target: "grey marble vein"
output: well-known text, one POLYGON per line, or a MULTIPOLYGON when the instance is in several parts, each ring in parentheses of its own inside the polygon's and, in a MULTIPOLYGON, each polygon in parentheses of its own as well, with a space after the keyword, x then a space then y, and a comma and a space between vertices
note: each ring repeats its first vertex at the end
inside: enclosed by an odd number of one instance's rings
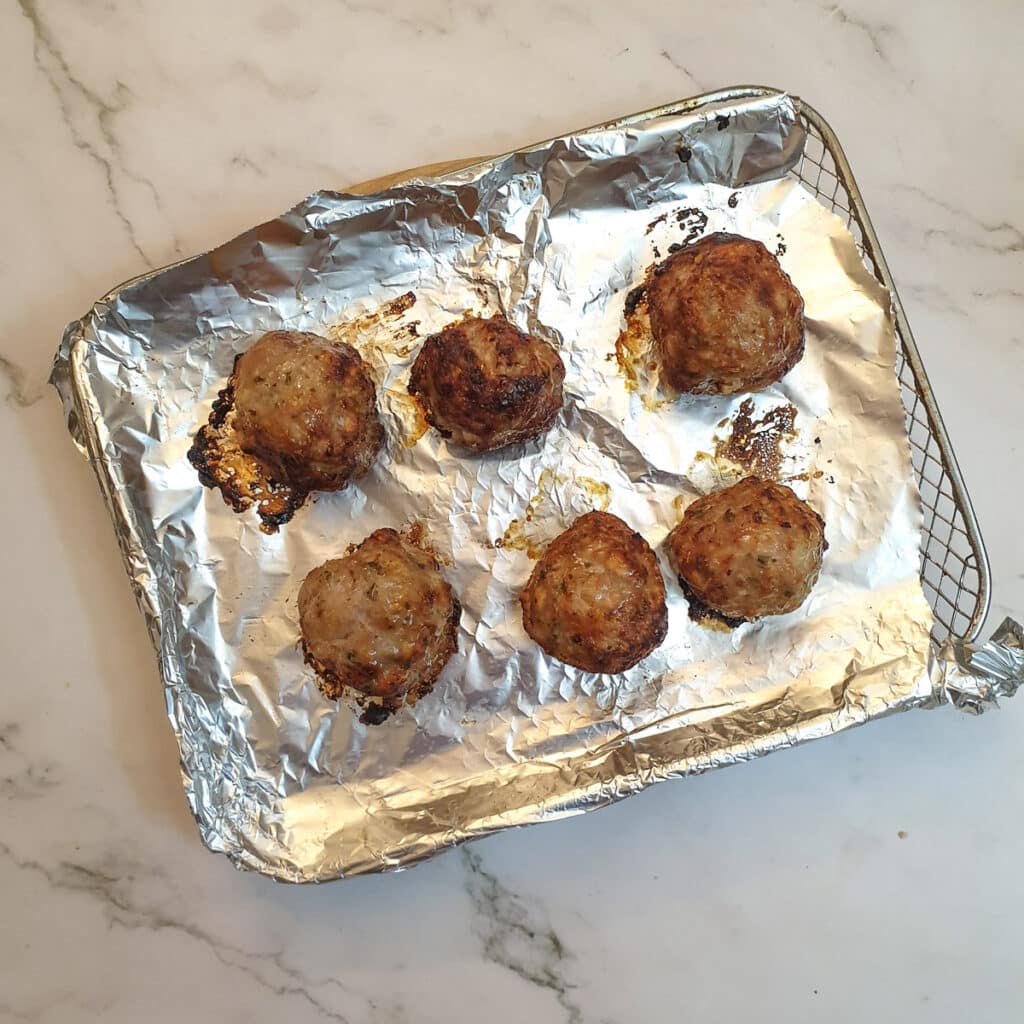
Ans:
MULTIPOLYGON (((926 283, 905 282, 900 285, 900 292, 914 298, 935 312, 948 313, 964 319, 973 319, 977 314, 978 306, 972 304, 970 309, 956 299, 950 289, 926 283)), ((997 300, 1024 300, 1024 293, 1014 289, 1004 288, 972 289, 967 293, 971 299, 981 302, 997 300)), ((1015 336, 1008 336, 1003 339, 1008 345, 1015 346, 1020 344, 1021 339, 1015 336)))
POLYGON ((896 32, 894 26, 881 22, 868 20, 862 17, 855 16, 838 4, 834 4, 826 10, 831 14, 841 23, 859 31, 867 37, 876 55, 885 63, 890 63, 890 58, 884 40, 896 32))
POLYGON ((393 4, 364 2, 360 0, 339 0, 340 5, 347 11, 354 14, 369 14, 386 20, 389 26, 398 25, 411 30, 416 36, 431 35, 442 36, 450 34, 450 27, 440 21, 429 18, 421 11, 409 16, 400 14, 400 8, 393 4))
POLYGON ((231 166, 248 170, 260 177, 266 177, 266 171, 254 161, 243 155, 239 154, 232 157, 230 161, 231 166))
POLYGON ((1024 299, 1024 291, 1017 289, 1006 287, 1000 287, 988 289, 973 289, 971 293, 973 297, 989 300, 994 299, 1012 299, 1019 300, 1024 299))
POLYGON ((247 78, 261 85, 263 89, 274 97, 287 101, 310 100, 319 92, 319 84, 313 84, 304 86, 287 82, 278 81, 270 77, 266 70, 258 64, 249 60, 240 60, 234 63, 234 68, 247 78))
POLYGON ((990 238, 983 240, 966 235, 962 232, 946 228, 925 228, 924 233, 926 238, 938 237, 945 238, 959 245, 988 251, 1000 254, 1010 254, 1024 251, 1024 232, 1015 226, 1007 222, 988 224, 975 221, 983 231, 992 236, 1003 235, 1003 238, 990 238))
POLYGON ((112 854, 92 864, 59 859, 53 866, 40 860, 19 857, 10 845, 0 841, 0 859, 8 861, 18 869, 39 876, 53 889, 86 895, 99 904, 109 926, 157 933, 172 931, 187 937, 202 945, 224 966, 240 973, 275 997, 291 997, 309 1006, 321 1019, 348 1024, 350 1018, 333 1008, 310 990, 318 988, 335 988, 344 995, 364 1000, 371 1015, 377 1011, 374 1003, 350 989, 335 978, 311 979, 286 961, 284 947, 268 952, 252 951, 225 941, 197 924, 178 916, 170 910, 178 903, 173 893, 159 905, 145 905, 133 897, 132 887, 138 880, 163 880, 163 875, 149 866, 129 861, 119 854, 112 854), (267 976, 274 971, 281 976, 275 979, 267 976))
POLYGON ((474 912, 474 929, 482 942, 484 955, 489 960, 511 971, 525 981, 551 992, 565 1012, 568 1024, 582 1024, 584 1017, 578 1002, 572 996, 574 985, 566 978, 566 968, 571 956, 558 935, 537 911, 531 910, 521 898, 502 884, 495 875, 485 870, 479 853, 465 846, 461 851, 465 872, 465 884, 474 912))
POLYGON ((28 373, 8 357, 0 355, 0 376, 6 380, 8 387, 5 399, 8 403, 22 409, 30 407, 40 401, 45 391, 45 382, 32 382, 28 373))
POLYGON ((19 740, 20 726, 15 722, 0 723, 0 797, 11 799, 34 799, 58 785, 55 766, 47 760, 36 760, 26 753, 19 740))
POLYGON ((971 211, 942 199, 919 186, 899 181, 891 186, 891 191, 909 193, 919 197, 928 203, 965 222, 982 234, 982 239, 951 228, 928 227, 923 230, 926 237, 938 236, 947 238, 960 244, 1004 254, 1024 252, 1024 229, 1007 220, 993 221, 983 219, 971 211))
MULTIPOLYGON (((20 10, 32 28, 34 62, 49 84, 59 104, 62 119, 76 148, 87 155, 99 168, 104 178, 109 204, 122 225, 131 245, 147 266, 153 265, 138 240, 134 226, 125 210, 116 180, 115 170, 148 190, 156 207, 162 212, 161 200, 157 189, 151 180, 127 167, 123 162, 120 145, 113 129, 113 119, 127 107, 132 94, 123 82, 117 80, 113 100, 108 100, 85 84, 73 71, 54 35, 44 22, 34 0, 18 0, 20 10), (108 151, 108 155, 75 124, 71 99, 76 98, 94 113, 99 134, 108 151)), ((181 253, 180 244, 171 234, 175 252, 181 253)))
POLYGON ((658 54, 671 65, 675 69, 685 74, 690 81, 700 89, 703 89, 697 79, 689 69, 666 49, 661 49, 658 54))
POLYGON ((899 285, 899 290, 902 295, 909 295, 933 311, 952 314, 962 318, 970 318, 970 313, 954 300, 947 289, 924 283, 916 284, 912 282, 906 282, 899 285))

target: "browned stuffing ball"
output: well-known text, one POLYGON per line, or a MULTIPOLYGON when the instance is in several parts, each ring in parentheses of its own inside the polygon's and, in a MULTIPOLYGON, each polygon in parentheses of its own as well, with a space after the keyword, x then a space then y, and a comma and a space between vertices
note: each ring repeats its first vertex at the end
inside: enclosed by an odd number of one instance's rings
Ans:
POLYGON ((697 599, 729 619, 747 620, 794 611, 806 599, 817 579, 827 545, 822 518, 786 486, 750 476, 732 486, 700 498, 686 509, 682 522, 669 534, 668 543, 672 563, 684 588, 688 588, 697 599))
POLYGON ((299 591, 298 604, 303 645, 307 660, 317 671, 327 696, 337 698, 343 686, 381 700, 392 711, 408 693, 422 694, 429 689, 455 651, 461 608, 450 586, 441 575, 435 556, 390 528, 377 530, 341 558, 330 560, 308 573, 299 591))
POLYGON ((652 332, 667 382, 679 392, 726 395, 759 390, 781 379, 802 357, 804 350, 803 298, 777 260, 760 242, 727 233, 714 233, 680 250, 657 267, 646 292, 652 332))
POLYGON ((537 437, 549 429, 563 404, 564 365, 555 349, 545 341, 520 331, 499 315, 488 319, 470 317, 450 325, 426 340, 412 367, 409 391, 419 399, 429 423, 454 444, 477 452, 489 451, 537 437))
POLYGON ((666 588, 655 556, 645 540, 620 519, 609 513, 594 511, 580 517, 548 546, 520 596, 525 631, 549 654, 566 663, 593 673, 621 673, 648 655, 663 641, 667 630, 666 588))
POLYGON ((334 491, 366 473, 383 443, 384 433, 377 411, 375 388, 357 351, 347 344, 330 342, 314 333, 274 331, 265 334, 237 360, 234 373, 235 427, 240 447, 261 461, 273 477, 302 490, 334 491))

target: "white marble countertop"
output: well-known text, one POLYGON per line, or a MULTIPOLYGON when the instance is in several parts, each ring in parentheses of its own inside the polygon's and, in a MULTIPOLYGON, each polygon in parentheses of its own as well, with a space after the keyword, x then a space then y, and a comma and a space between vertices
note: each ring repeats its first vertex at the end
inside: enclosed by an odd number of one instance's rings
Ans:
POLYGON ((1 636, 5 684, 0 715, 0 1021, 464 1021, 619 1024, 688 1020, 1007 1022, 1023 1017, 1024 696, 977 720, 949 711, 909 714, 734 770, 657 788, 603 812, 494 838, 401 874, 298 889, 240 873, 202 848, 184 800, 154 661, 92 473, 70 444, 46 377, 63 325, 121 279, 211 246, 281 211, 310 191, 458 155, 491 152, 712 88, 750 81, 785 87, 809 99, 837 128, 857 173, 913 325, 979 514, 994 568, 993 624, 1024 607, 1024 545, 1020 524, 1024 451, 1024 143, 1018 111, 1024 6, 1004 0, 963 4, 718 0, 669 5, 348 0, 159 3, 26 1, 0 5, 3 248, 0 254, 0 417, 7 496, 0 513, 7 545, 1 636))

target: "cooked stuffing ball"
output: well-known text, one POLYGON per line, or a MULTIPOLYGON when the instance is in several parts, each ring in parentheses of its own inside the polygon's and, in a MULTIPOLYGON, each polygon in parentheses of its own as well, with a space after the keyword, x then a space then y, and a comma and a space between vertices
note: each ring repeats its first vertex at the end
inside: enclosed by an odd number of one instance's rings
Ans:
POLYGON ((260 460, 274 478, 303 490, 334 491, 366 473, 384 442, 384 433, 377 411, 375 389, 360 355, 348 344, 330 342, 316 334, 287 331, 267 332, 237 360, 234 373, 234 400, 236 433, 241 448, 260 460))
POLYGON ((580 517, 548 546, 520 596, 525 630, 547 653, 566 663, 590 672, 621 673, 651 653, 664 639, 668 627, 664 581, 655 556, 645 540, 620 519, 609 513, 594 511, 580 517))
POLYGON ((449 325, 426 340, 412 367, 409 391, 422 402, 428 422, 455 445, 477 452, 490 451, 537 437, 549 429, 562 406, 564 367, 556 350, 544 340, 522 332, 498 315, 487 319, 471 317, 449 325))
POLYGON ((777 260, 760 242, 727 233, 714 233, 680 250, 657 267, 647 292, 652 333, 667 382, 680 392, 727 395, 760 390, 782 378, 801 358, 804 351, 803 299, 777 260))
POLYGON ((306 575, 298 596, 300 625, 306 658, 317 671, 328 697, 337 698, 344 686, 382 701, 385 708, 396 708, 407 693, 422 694, 429 689, 457 648, 457 630, 462 609, 449 584, 443 579, 435 556, 390 528, 377 530, 341 558, 329 560, 306 575))
POLYGON ((750 476, 736 484, 700 498, 686 509, 683 519, 667 538, 671 559, 682 585, 704 604, 729 619, 750 620, 793 611, 803 603, 817 580, 827 545, 822 518, 785 485, 750 476))

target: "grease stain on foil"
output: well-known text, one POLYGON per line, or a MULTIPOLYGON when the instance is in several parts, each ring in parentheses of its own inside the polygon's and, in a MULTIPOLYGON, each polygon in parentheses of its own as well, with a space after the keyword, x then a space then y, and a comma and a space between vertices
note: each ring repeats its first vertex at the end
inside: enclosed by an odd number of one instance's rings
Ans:
POLYGON ((752 398, 746 398, 741 403, 737 412, 729 424, 728 432, 723 436, 716 438, 713 458, 721 466, 736 466, 743 474, 778 480, 781 467, 786 457, 785 446, 797 437, 796 423, 797 409, 790 403, 776 406, 758 415, 752 398))
POLYGON ((423 408, 414 396, 396 388, 387 388, 384 395, 384 405, 396 422, 401 444, 406 448, 412 448, 426 433, 429 427, 423 408))
POLYGON ((398 321, 415 305, 417 298, 414 292, 409 291, 384 304, 331 324, 324 329, 324 333, 330 340, 344 342, 354 347, 370 368, 379 386, 395 358, 405 360, 417 346, 419 337, 419 320, 400 325, 398 321))
MULTIPOLYGON (((664 264, 660 259, 660 250, 654 246, 656 261, 648 266, 640 283, 627 292, 624 307, 624 325, 615 341, 614 354, 627 391, 636 395, 646 411, 655 412, 673 403, 680 395, 661 377, 659 356, 651 327, 647 296, 648 288, 652 280, 661 270, 664 264)), ((668 245, 669 254, 673 254, 699 239, 706 231, 709 219, 705 212, 695 207, 686 207, 660 215, 648 224, 645 234, 649 234, 663 223, 683 232, 683 238, 668 245)))
POLYGON ((553 523, 564 523, 564 529, 570 525, 570 521, 590 510, 607 511, 611 501, 610 485, 585 475, 565 475, 546 467, 540 474, 535 492, 530 498, 522 515, 510 521, 501 537, 494 541, 495 548, 525 552, 530 559, 538 559, 560 530, 552 531, 553 523), (569 520, 561 513, 564 509, 570 513, 569 520))
POLYGON ((714 490, 737 482, 745 476, 755 476, 783 483, 821 478, 822 472, 801 467, 800 463, 811 456, 799 444, 799 432, 796 425, 797 409, 789 402, 758 411, 753 398, 748 397, 743 399, 734 413, 718 422, 710 450, 697 450, 686 475, 702 491, 714 490))

